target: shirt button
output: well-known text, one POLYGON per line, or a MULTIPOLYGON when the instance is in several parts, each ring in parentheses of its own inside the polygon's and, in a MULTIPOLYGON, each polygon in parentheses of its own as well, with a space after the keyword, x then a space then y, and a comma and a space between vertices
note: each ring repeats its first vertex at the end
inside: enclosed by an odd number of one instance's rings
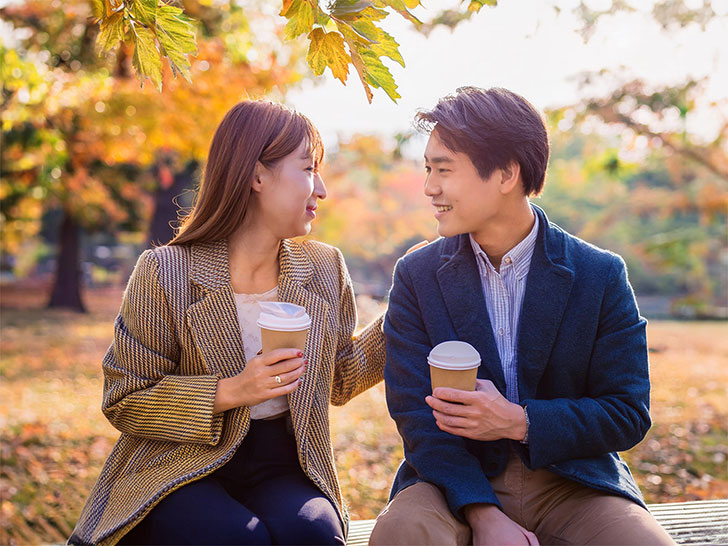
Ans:
POLYGON ((506 257, 504 261, 505 263, 510 264, 512 261, 510 257, 506 257))
POLYGON ((505 332, 504 328, 499 328, 498 332, 500 336, 504 335, 505 332))

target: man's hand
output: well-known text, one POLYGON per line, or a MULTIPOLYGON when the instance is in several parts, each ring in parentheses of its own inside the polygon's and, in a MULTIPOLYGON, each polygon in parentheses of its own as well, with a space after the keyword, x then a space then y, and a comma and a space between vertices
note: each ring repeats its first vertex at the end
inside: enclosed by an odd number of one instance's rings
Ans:
POLYGON ((464 514, 472 530, 473 535, 472 546, 510 545, 529 546, 538 546, 539 542, 535 534, 520 526, 499 510, 497 506, 490 504, 472 504, 465 507, 464 514))
POLYGON ((425 397, 426 403, 432 407, 438 428, 446 432, 472 439, 484 441, 492 441, 505 438, 522 441, 525 437, 527 428, 523 407, 512 403, 502 396, 490 380, 477 380, 476 390, 473 392, 441 387, 435 389, 432 396, 425 397))

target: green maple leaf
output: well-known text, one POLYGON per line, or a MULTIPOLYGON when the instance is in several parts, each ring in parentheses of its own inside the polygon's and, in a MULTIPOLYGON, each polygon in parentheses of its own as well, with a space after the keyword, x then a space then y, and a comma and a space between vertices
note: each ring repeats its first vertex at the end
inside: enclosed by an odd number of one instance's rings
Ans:
POLYGON ((382 62, 375 52, 370 49, 364 49, 360 51, 361 58, 366 69, 366 79, 368 83, 374 87, 383 89, 394 102, 402 96, 397 93, 397 86, 389 70, 382 62))
POLYGON ((181 73, 186 80, 191 82, 190 71, 190 63, 187 55, 197 53, 196 39, 193 26, 180 8, 163 4, 159 9, 156 21, 157 37, 164 53, 168 58, 173 71, 181 73))
POLYGON ((107 17, 103 18, 100 23, 100 30, 97 39, 97 43, 100 47, 102 52, 108 51, 122 41, 124 37, 126 24, 122 12, 116 12, 107 17))
POLYGON ((133 64, 139 76, 144 77, 149 77, 155 85, 161 92, 162 82, 162 64, 159 50, 157 49, 154 32, 149 29, 137 25, 133 25, 132 34, 135 45, 135 49, 133 59, 133 64))
POLYGON ((96 22, 100 20, 105 16, 106 12, 104 0, 91 0, 91 7, 94 19, 96 22))
POLYGON ((157 0, 132 0, 132 4, 131 8, 135 18, 139 22, 149 27, 153 27, 155 23, 157 15, 157 0))
POLYGON ((284 4, 285 16, 289 19, 284 31, 286 39, 291 40, 305 33, 306 34, 310 32, 315 22, 315 15, 314 8, 309 0, 293 0, 293 2, 286 8, 284 4))
POLYGON ((372 44, 370 48, 376 55, 380 57, 384 56, 388 57, 398 63, 403 67, 405 66, 405 62, 399 51, 399 44, 395 41, 393 37, 383 30, 380 29, 378 38, 376 43, 372 44))

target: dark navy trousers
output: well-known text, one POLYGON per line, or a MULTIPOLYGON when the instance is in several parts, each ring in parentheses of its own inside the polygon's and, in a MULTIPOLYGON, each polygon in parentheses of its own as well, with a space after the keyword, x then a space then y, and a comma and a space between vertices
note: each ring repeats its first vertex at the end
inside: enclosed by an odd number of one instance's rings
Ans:
POLYGON ((298 461, 296 443, 290 425, 290 417, 271 420, 254 420, 242 444, 228 463, 205 478, 183 486, 166 497, 134 528, 121 540, 120 544, 144 544, 167 545, 173 544, 246 545, 340 545, 345 544, 343 526, 333 505, 303 472, 298 461))

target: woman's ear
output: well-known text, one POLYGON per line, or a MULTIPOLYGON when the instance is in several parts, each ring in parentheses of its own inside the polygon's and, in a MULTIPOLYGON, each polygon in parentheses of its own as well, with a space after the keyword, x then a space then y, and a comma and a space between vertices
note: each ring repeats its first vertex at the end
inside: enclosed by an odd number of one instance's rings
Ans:
POLYGON ((252 185, 251 186, 251 191, 256 192, 260 192, 263 188, 268 175, 268 171, 264 165, 259 161, 257 161, 254 169, 252 185))

